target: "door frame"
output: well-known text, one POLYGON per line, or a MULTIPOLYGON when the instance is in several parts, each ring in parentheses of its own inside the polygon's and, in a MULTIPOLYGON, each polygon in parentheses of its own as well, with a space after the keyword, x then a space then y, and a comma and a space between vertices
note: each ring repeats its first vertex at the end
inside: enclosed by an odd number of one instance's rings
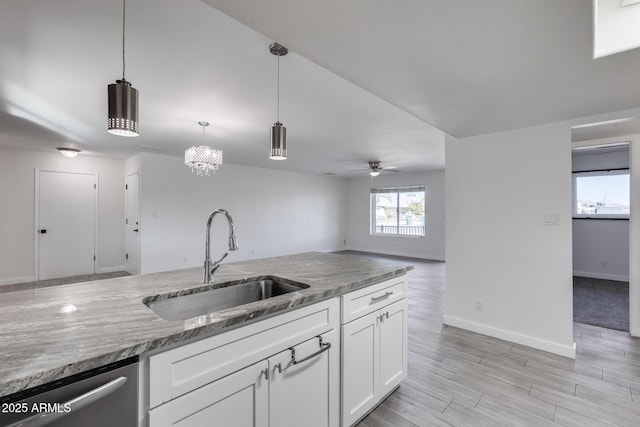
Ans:
POLYGON ((587 142, 574 144, 570 143, 571 147, 578 145, 582 146, 597 145, 620 142, 628 142, 629 146, 630 201, 629 233, 629 334, 634 337, 640 337, 640 265, 635 261, 640 260, 640 191, 640 157, 640 135, 632 135, 598 138, 596 142, 591 143, 587 142))
MULTIPOLYGON (((130 177, 134 175, 137 177, 138 191, 138 227, 141 231, 140 208, 140 186, 141 188, 140 169, 130 173, 125 174, 125 190, 124 194, 125 202, 125 229, 124 237, 125 247, 125 253, 129 253, 127 245, 127 227, 128 213, 129 205, 128 207, 129 200, 126 186, 130 177)), ((141 232, 138 232, 137 237, 137 261, 138 259, 137 268, 138 272, 132 272, 128 270, 128 264, 125 258, 125 268, 129 273, 136 274, 140 274, 141 270, 141 232)))
POLYGON ((39 235, 38 230, 39 226, 40 206, 40 188, 39 181, 41 172, 52 173, 65 173, 77 175, 88 175, 93 176, 95 180, 96 190, 94 194, 94 252, 95 256, 93 273, 96 273, 99 259, 98 244, 99 214, 98 216, 99 198, 99 173, 78 172, 61 170, 45 169, 34 168, 34 175, 35 188, 34 195, 34 237, 34 276, 36 281, 40 280, 39 261, 39 235))
POLYGON ((638 262, 640 259, 640 149, 638 146, 640 139, 639 135, 631 135, 629 141, 630 191, 630 207, 629 230, 630 245, 629 250, 629 312, 630 316, 629 323, 629 331, 631 336, 636 337, 640 337, 640 267, 638 262))

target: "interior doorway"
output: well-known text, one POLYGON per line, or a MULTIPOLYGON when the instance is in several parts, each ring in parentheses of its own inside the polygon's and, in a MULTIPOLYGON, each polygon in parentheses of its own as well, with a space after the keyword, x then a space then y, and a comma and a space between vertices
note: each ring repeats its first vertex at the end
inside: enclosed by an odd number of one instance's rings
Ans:
POLYGON ((36 204, 35 221, 36 237, 35 275, 37 280, 42 280, 95 273, 96 259, 97 187, 98 175, 64 172, 36 170, 35 181, 36 185, 35 194, 36 204))
POLYGON ((132 274, 139 274, 140 269, 139 256, 140 229, 139 218, 139 174, 136 172, 126 176, 125 193, 126 207, 125 230, 125 246, 126 270, 132 274))
POLYGON ((635 282, 630 271, 633 254, 631 247, 632 223, 631 205, 632 195, 630 189, 632 178, 631 144, 639 121, 632 119, 583 125, 572 130, 572 160, 573 194, 572 204, 573 214, 572 224, 574 288, 574 321, 628 332, 631 328, 631 319, 635 309, 630 298, 635 282))

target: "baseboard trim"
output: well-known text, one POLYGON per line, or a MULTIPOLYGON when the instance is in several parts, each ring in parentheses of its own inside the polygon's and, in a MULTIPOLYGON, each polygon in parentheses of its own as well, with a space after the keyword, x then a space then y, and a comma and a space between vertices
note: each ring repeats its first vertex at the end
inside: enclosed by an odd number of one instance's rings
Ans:
POLYGON ((127 269, 126 265, 120 265, 122 266, 108 267, 104 267, 98 268, 97 274, 98 273, 99 274, 103 273, 107 273, 123 271, 127 271, 127 269))
POLYGON ((455 327, 490 336, 555 354, 569 358, 576 359, 576 344, 568 346, 557 343, 510 331, 450 316, 445 315, 443 321, 444 324, 455 327))
POLYGON ((6 285, 10 285, 24 283, 32 282, 36 281, 36 280, 35 276, 25 276, 21 277, 17 277, 4 279, 0 279, 0 286, 6 285))
POLYGON ((573 271, 573 275, 575 276, 589 278, 608 280, 616 281, 629 282, 629 276, 596 273, 592 272, 573 271))
POLYGON ((411 252, 380 250, 370 248, 356 247, 349 246, 340 250, 347 250, 372 253, 383 255, 388 255, 404 257, 435 261, 440 261, 444 262, 445 258, 441 256, 418 254, 411 252))

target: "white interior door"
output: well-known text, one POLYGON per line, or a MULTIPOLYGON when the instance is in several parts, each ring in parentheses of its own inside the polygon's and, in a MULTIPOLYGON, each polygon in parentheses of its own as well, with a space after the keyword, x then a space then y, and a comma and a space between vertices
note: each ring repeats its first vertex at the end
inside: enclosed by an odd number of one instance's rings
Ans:
POLYGON ((139 217, 139 176, 137 172, 127 176, 125 189, 126 195, 126 218, 125 222, 126 252, 126 270, 134 275, 139 273, 139 238, 140 234, 139 217))
POLYGON ((36 218, 37 236, 37 276, 39 280, 95 273, 95 243, 97 175, 60 172, 37 171, 37 214, 36 218))

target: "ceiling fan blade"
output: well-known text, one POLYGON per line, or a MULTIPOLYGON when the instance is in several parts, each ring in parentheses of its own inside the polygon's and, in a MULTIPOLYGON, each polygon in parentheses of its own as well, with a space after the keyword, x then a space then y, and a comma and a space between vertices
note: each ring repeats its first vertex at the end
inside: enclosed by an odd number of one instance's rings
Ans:
POLYGON ((381 167, 382 169, 387 170, 398 169, 398 167, 397 166, 389 165, 390 166, 385 166, 381 167))

